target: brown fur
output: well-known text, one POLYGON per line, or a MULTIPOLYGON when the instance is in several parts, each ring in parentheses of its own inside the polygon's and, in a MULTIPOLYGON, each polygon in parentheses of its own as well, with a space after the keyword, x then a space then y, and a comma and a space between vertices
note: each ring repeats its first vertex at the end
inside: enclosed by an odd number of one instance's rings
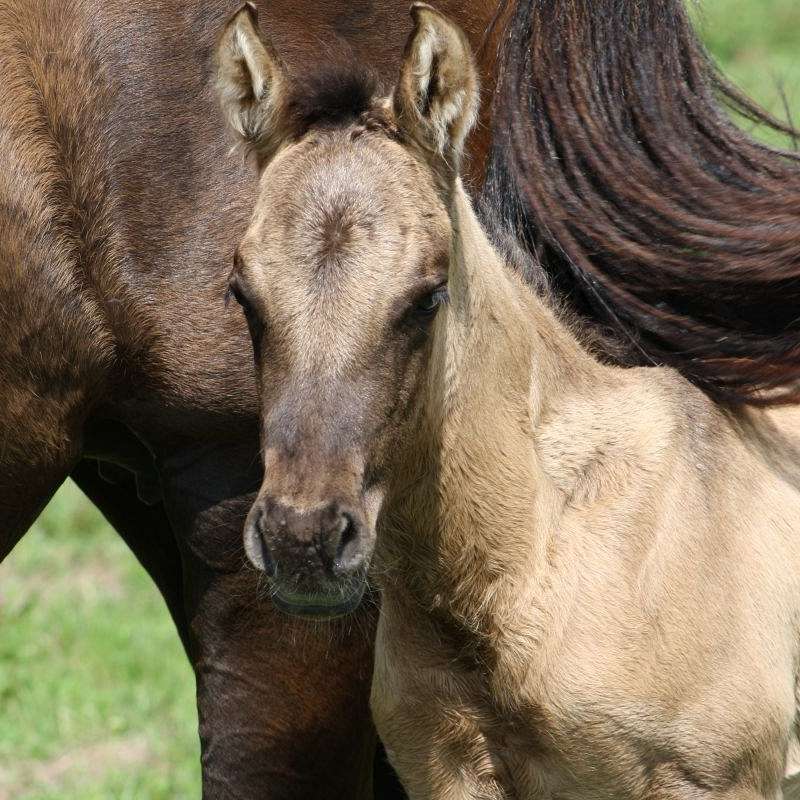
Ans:
MULTIPOLYGON (((247 565, 241 542, 242 525, 262 477, 257 455, 257 399, 246 327, 236 308, 223 309, 222 299, 235 245, 244 230, 255 187, 249 168, 230 155, 214 92, 213 50, 226 20, 240 5, 234 0, 130 5, 119 1, 0 2, 0 376, 0 559, 9 553, 58 486, 71 472, 129 543, 165 595, 198 677, 204 797, 263 797, 316 798, 323 779, 329 798, 369 796, 374 735, 366 704, 374 613, 368 610, 339 627, 302 627, 276 612, 262 596, 260 575, 247 565)), ((289 68, 298 76, 320 71, 320 63, 354 59, 374 64, 381 79, 394 75, 409 22, 405 1, 302 3, 276 0, 263 9, 289 68)), ((467 9, 477 42, 494 7, 480 2, 467 9)))
MULTIPOLYGON (((297 627, 259 599, 260 576, 246 565, 239 534, 261 477, 256 450, 258 406, 245 325, 236 310, 220 307, 233 251, 245 228, 256 188, 249 169, 229 155, 214 94, 213 47, 239 0, 207 0, 191 4, 168 0, 135 6, 121 2, 24 0, 0 3, 0 188, 0 419, 0 557, 9 552, 69 470, 126 539, 166 596, 198 676, 205 797, 256 796, 315 798, 322 780, 329 798, 366 795, 369 770, 349 758, 354 749, 372 747, 365 696, 370 660, 369 623, 331 628, 297 627), (110 463, 126 463, 108 482, 98 477, 98 459, 108 479, 110 463)), ((386 86, 397 74, 404 36, 412 27, 405 1, 275 0, 261 6, 262 21, 293 76, 320 73, 320 63, 350 61, 372 64, 386 86)), ((462 167, 477 186, 489 144, 495 58, 517 4, 444 0, 437 5, 461 22, 481 62, 483 109, 462 167)), ((659 40, 646 40, 637 56, 688 46, 676 26, 664 26, 659 40)), ((616 20, 601 2, 583 5, 599 19, 616 20)), ((557 38, 546 26, 537 27, 546 48, 557 38)), ((683 84, 672 74, 665 94, 677 94, 683 84)), ((708 97, 696 97, 694 112, 712 108, 708 97)), ((608 69, 618 77, 624 65, 611 61, 608 69)), ((563 128, 565 142, 582 133, 563 128)), ((520 66, 507 61, 506 79, 520 66)))
POLYGON ((779 403, 800 401, 800 325, 797 320, 800 286, 800 156, 766 147, 730 121, 731 107, 755 122, 791 132, 745 97, 722 76, 692 29, 684 0, 621 3, 616 0, 520 0, 514 3, 493 110, 494 134, 486 192, 488 205, 545 269, 556 291, 590 322, 611 328, 624 344, 623 364, 669 364, 713 396, 731 402, 779 403))
MULTIPOLYGON (((351 125, 309 132, 299 142, 285 137, 260 173, 260 195, 242 247, 241 280, 259 332, 266 478, 250 519, 256 519, 282 486, 285 506, 298 512, 327 503, 331 484, 353 505, 376 499, 358 542, 365 559, 375 550, 375 575, 383 589, 371 702, 376 724, 411 798, 595 798, 602 800, 776 799, 796 746, 800 600, 800 475, 797 446, 771 427, 770 419, 720 406, 668 368, 625 369, 596 360, 542 296, 533 293, 493 249, 458 178, 458 150, 476 111, 475 73, 465 39, 443 16, 420 6, 392 106, 400 139, 376 132, 353 138, 351 125), (397 323, 434 268, 438 286, 446 275, 450 300, 412 331, 397 323), (348 234, 332 252, 328 230, 331 218, 348 219, 348 234), (291 203, 280 208, 273 199, 294 190, 291 203)), ((278 563, 276 583, 329 576, 319 558, 328 531, 319 529, 316 552, 278 563)), ((248 530, 249 541, 280 555, 295 534, 274 522, 248 530)))
POLYGON ((291 124, 291 136, 299 139, 312 127, 322 125, 340 125, 357 120, 372 110, 375 97, 379 94, 376 76, 367 70, 350 64, 327 65, 317 73, 296 80, 287 103, 287 111, 291 124))

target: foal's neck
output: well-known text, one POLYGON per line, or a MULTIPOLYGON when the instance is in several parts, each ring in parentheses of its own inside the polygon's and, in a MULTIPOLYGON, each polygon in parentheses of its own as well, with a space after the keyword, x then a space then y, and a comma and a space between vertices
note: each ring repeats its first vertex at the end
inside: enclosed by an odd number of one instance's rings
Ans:
POLYGON ((603 368, 584 351, 573 334, 501 259, 488 240, 462 188, 458 186, 452 210, 455 232, 449 284, 450 304, 436 321, 428 382, 421 409, 420 440, 414 448, 416 462, 408 467, 408 486, 421 474, 428 476, 399 497, 388 554, 389 572, 393 565, 419 603, 429 608, 442 604, 471 631, 498 626, 474 615, 495 615, 505 593, 530 588, 532 576, 544 573, 549 536, 559 502, 556 491, 537 454, 537 431, 545 418, 602 378, 603 368))

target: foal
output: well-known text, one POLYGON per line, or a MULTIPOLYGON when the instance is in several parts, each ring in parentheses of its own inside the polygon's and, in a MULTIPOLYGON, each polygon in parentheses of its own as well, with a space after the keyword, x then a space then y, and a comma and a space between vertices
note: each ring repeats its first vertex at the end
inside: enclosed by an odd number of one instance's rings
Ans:
POLYGON ((231 20, 219 49, 221 99, 226 116, 253 152, 261 174, 259 199, 230 283, 250 322, 262 395, 265 483, 248 519, 244 542, 252 562, 269 573, 276 603, 291 613, 321 616, 343 613, 359 603, 371 559, 383 592, 372 697, 375 722, 411 798, 775 799, 795 754, 800 576, 800 497, 789 473, 775 474, 741 416, 718 407, 670 369, 619 369, 597 362, 549 304, 523 284, 488 242, 457 176, 461 148, 478 109, 472 57, 462 33, 431 7, 414 5, 414 25, 398 84, 389 100, 374 99, 370 84, 346 75, 297 87, 245 10, 231 20))

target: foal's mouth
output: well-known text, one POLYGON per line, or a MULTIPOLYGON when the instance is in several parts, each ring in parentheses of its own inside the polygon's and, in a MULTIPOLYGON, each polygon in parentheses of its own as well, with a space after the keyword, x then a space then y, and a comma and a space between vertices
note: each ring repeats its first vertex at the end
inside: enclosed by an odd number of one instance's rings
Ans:
POLYGON ((271 599, 274 606, 282 612, 292 616, 308 619, 330 620, 345 616, 356 610, 362 601, 367 588, 367 578, 365 573, 352 576, 340 582, 326 583, 321 586, 307 589, 292 585, 276 576, 271 582, 271 599))

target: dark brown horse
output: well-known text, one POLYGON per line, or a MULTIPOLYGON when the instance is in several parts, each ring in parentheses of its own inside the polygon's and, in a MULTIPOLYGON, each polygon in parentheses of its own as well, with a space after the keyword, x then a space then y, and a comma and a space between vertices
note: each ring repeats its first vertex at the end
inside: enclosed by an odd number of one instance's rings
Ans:
MULTIPOLYGON (((257 407, 247 329, 239 310, 222 304, 233 254, 253 202, 254 175, 229 149, 213 89, 213 49, 225 21, 239 6, 238 0, 144 4, 87 0, 71 3, 34 0, 0 5, 0 559, 10 551, 63 480, 71 474, 115 526, 155 580, 164 595, 197 676, 205 797, 350 798, 368 796, 375 739, 367 708, 373 612, 337 626, 300 626, 279 614, 258 592, 259 576, 246 562, 241 541, 242 524, 262 475, 257 450, 257 407)), ((343 3, 275 1, 262 11, 292 70, 299 75, 322 62, 356 58, 376 64, 383 78, 393 79, 410 21, 406 0, 343 3)), ((495 9, 493 1, 473 3, 459 15, 479 46, 495 9)), ((486 146, 487 135, 476 140, 476 153, 486 146)))
MULTIPOLYGON (((215 38, 239 3, 211 0, 190 7, 172 0, 134 10, 123 2, 0 2, 0 192, 0 419, 0 558, 9 552, 64 478, 71 473, 127 541, 161 589, 197 674, 205 797, 348 798, 367 795, 374 738, 366 707, 373 614, 322 628, 287 621, 258 596, 259 575, 246 563, 241 540, 243 521, 263 474, 257 451, 257 403, 246 325, 237 310, 221 305, 232 256, 254 202, 254 175, 228 151, 211 86, 215 38)), ((798 165, 746 140, 726 120, 712 96, 719 84, 677 1, 622 4, 617 1, 520 0, 515 4, 441 2, 440 6, 464 26, 481 56, 484 90, 499 111, 487 189, 489 204, 541 255, 556 284, 585 314, 623 326, 639 357, 670 362, 704 386, 749 399, 754 389, 793 387, 800 363, 791 309, 797 307, 798 165), (497 93, 491 81, 498 44, 509 39, 497 93), (685 254, 692 254, 692 274, 683 268, 685 254)), ((406 2, 298 3, 276 0, 261 15, 293 73, 351 57, 376 65, 389 86, 410 24, 406 2)), ((487 116, 471 145, 473 180, 479 181, 490 128, 487 116)))

